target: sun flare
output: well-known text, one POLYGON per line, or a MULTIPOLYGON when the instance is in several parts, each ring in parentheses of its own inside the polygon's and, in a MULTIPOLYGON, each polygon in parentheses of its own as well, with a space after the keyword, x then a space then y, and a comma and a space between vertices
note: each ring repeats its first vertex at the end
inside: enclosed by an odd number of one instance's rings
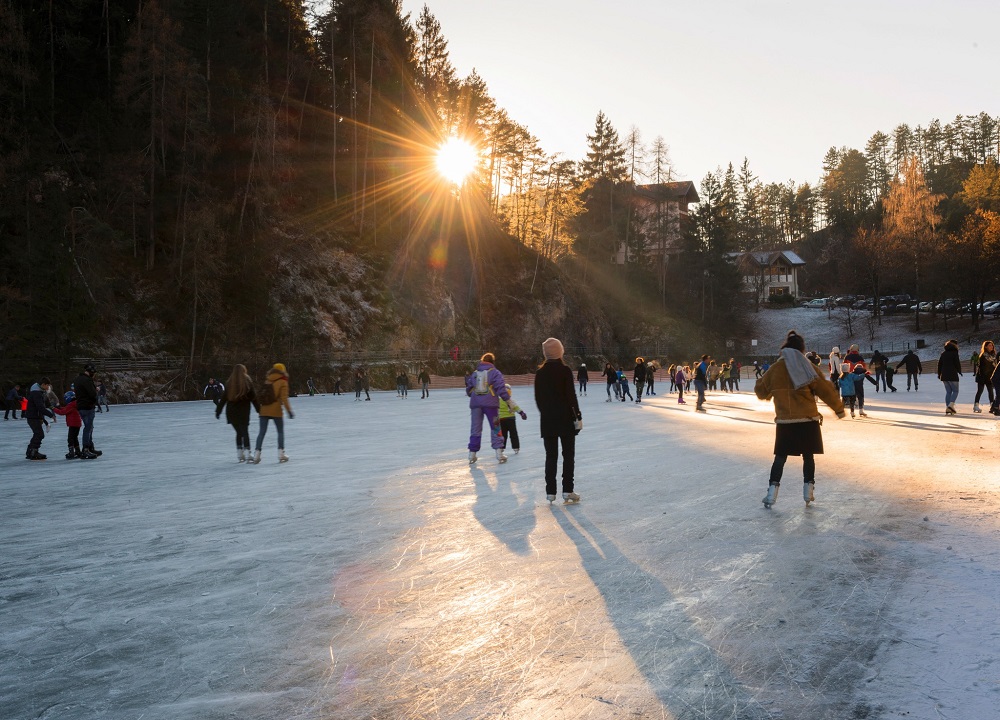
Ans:
POLYGON ((477 151, 469 142, 456 137, 451 137, 443 143, 437 152, 436 163, 438 171, 445 179, 457 185, 462 184, 469 175, 475 170, 478 160, 477 151))

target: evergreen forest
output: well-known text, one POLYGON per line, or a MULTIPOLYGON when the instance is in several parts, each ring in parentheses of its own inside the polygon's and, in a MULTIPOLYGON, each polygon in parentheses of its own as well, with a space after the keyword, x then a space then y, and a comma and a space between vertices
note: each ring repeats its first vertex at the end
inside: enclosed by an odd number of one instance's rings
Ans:
POLYGON ((0 374, 74 371, 79 358, 182 358, 175 395, 187 394, 209 371, 244 361, 255 372, 280 359, 298 376, 330 376, 358 358, 429 356, 458 346, 471 356, 493 349, 516 372, 539 360, 541 339, 554 334, 580 355, 626 360, 632 352, 724 352, 724 339, 746 337, 761 303, 748 301, 730 252, 792 248, 807 261, 804 288, 813 295, 847 293, 983 300, 1000 291, 1000 123, 985 113, 875 133, 863 149, 832 148, 823 159, 820 183, 762 183, 745 160, 704 174, 674 254, 655 253, 663 229, 635 212, 640 186, 675 181, 664 137, 646 141, 637 127, 621 133, 598 107, 585 158, 553 156, 490 96, 487 77, 457 75, 441 26, 427 5, 414 18, 394 0, 57 0, 0 0, 0 374), (461 184, 445 179, 434 164, 441 144, 455 136, 477 148, 476 172, 461 184))

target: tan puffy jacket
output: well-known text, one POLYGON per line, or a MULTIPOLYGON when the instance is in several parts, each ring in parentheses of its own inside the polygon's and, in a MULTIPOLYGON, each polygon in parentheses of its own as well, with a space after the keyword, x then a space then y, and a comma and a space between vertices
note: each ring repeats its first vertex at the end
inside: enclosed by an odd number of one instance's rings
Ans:
POLYGON ((288 412, 289 416, 293 415, 288 398, 289 394, 289 388, 287 376, 273 369, 267 373, 267 381, 272 384, 275 396, 275 402, 268 404, 261 404, 259 415, 265 417, 271 417, 278 418, 282 417, 282 405, 288 412))
POLYGON ((760 400, 769 400, 773 399, 776 413, 775 422, 780 424, 820 420, 821 416, 816 401, 818 395, 841 419, 845 415, 843 403, 837 388, 828 378, 823 375, 818 367, 813 366, 816 376, 811 382, 798 390, 794 389, 783 358, 776 361, 755 384, 755 393, 760 400))

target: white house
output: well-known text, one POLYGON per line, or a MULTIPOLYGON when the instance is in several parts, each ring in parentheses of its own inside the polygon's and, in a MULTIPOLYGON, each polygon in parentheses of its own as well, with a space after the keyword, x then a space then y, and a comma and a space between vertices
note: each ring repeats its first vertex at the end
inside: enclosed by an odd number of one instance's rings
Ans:
POLYGON ((743 292, 752 296, 755 294, 759 300, 763 301, 773 296, 790 295, 795 298, 799 297, 798 269, 807 263, 795 253, 789 250, 734 252, 726 254, 741 269, 743 292))

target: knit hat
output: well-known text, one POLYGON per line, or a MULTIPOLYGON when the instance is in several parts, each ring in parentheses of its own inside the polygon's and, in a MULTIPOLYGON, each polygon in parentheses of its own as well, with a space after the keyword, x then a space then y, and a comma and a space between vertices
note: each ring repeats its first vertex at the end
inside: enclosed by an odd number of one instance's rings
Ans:
POLYGON ((277 371, 283 374, 287 374, 285 365, 282 363, 275 363, 272 367, 272 369, 277 371))
POLYGON ((562 358, 564 353, 564 348, 560 340, 551 337, 542 342, 542 348, 544 356, 547 360, 553 360, 562 358))
POLYGON ((804 353, 805 351, 805 341, 796 331, 790 330, 787 335, 785 340, 780 349, 789 348, 794 349, 804 353))
POLYGON ((831 355, 840 355, 840 350, 839 346, 834 346, 831 351, 831 355))

